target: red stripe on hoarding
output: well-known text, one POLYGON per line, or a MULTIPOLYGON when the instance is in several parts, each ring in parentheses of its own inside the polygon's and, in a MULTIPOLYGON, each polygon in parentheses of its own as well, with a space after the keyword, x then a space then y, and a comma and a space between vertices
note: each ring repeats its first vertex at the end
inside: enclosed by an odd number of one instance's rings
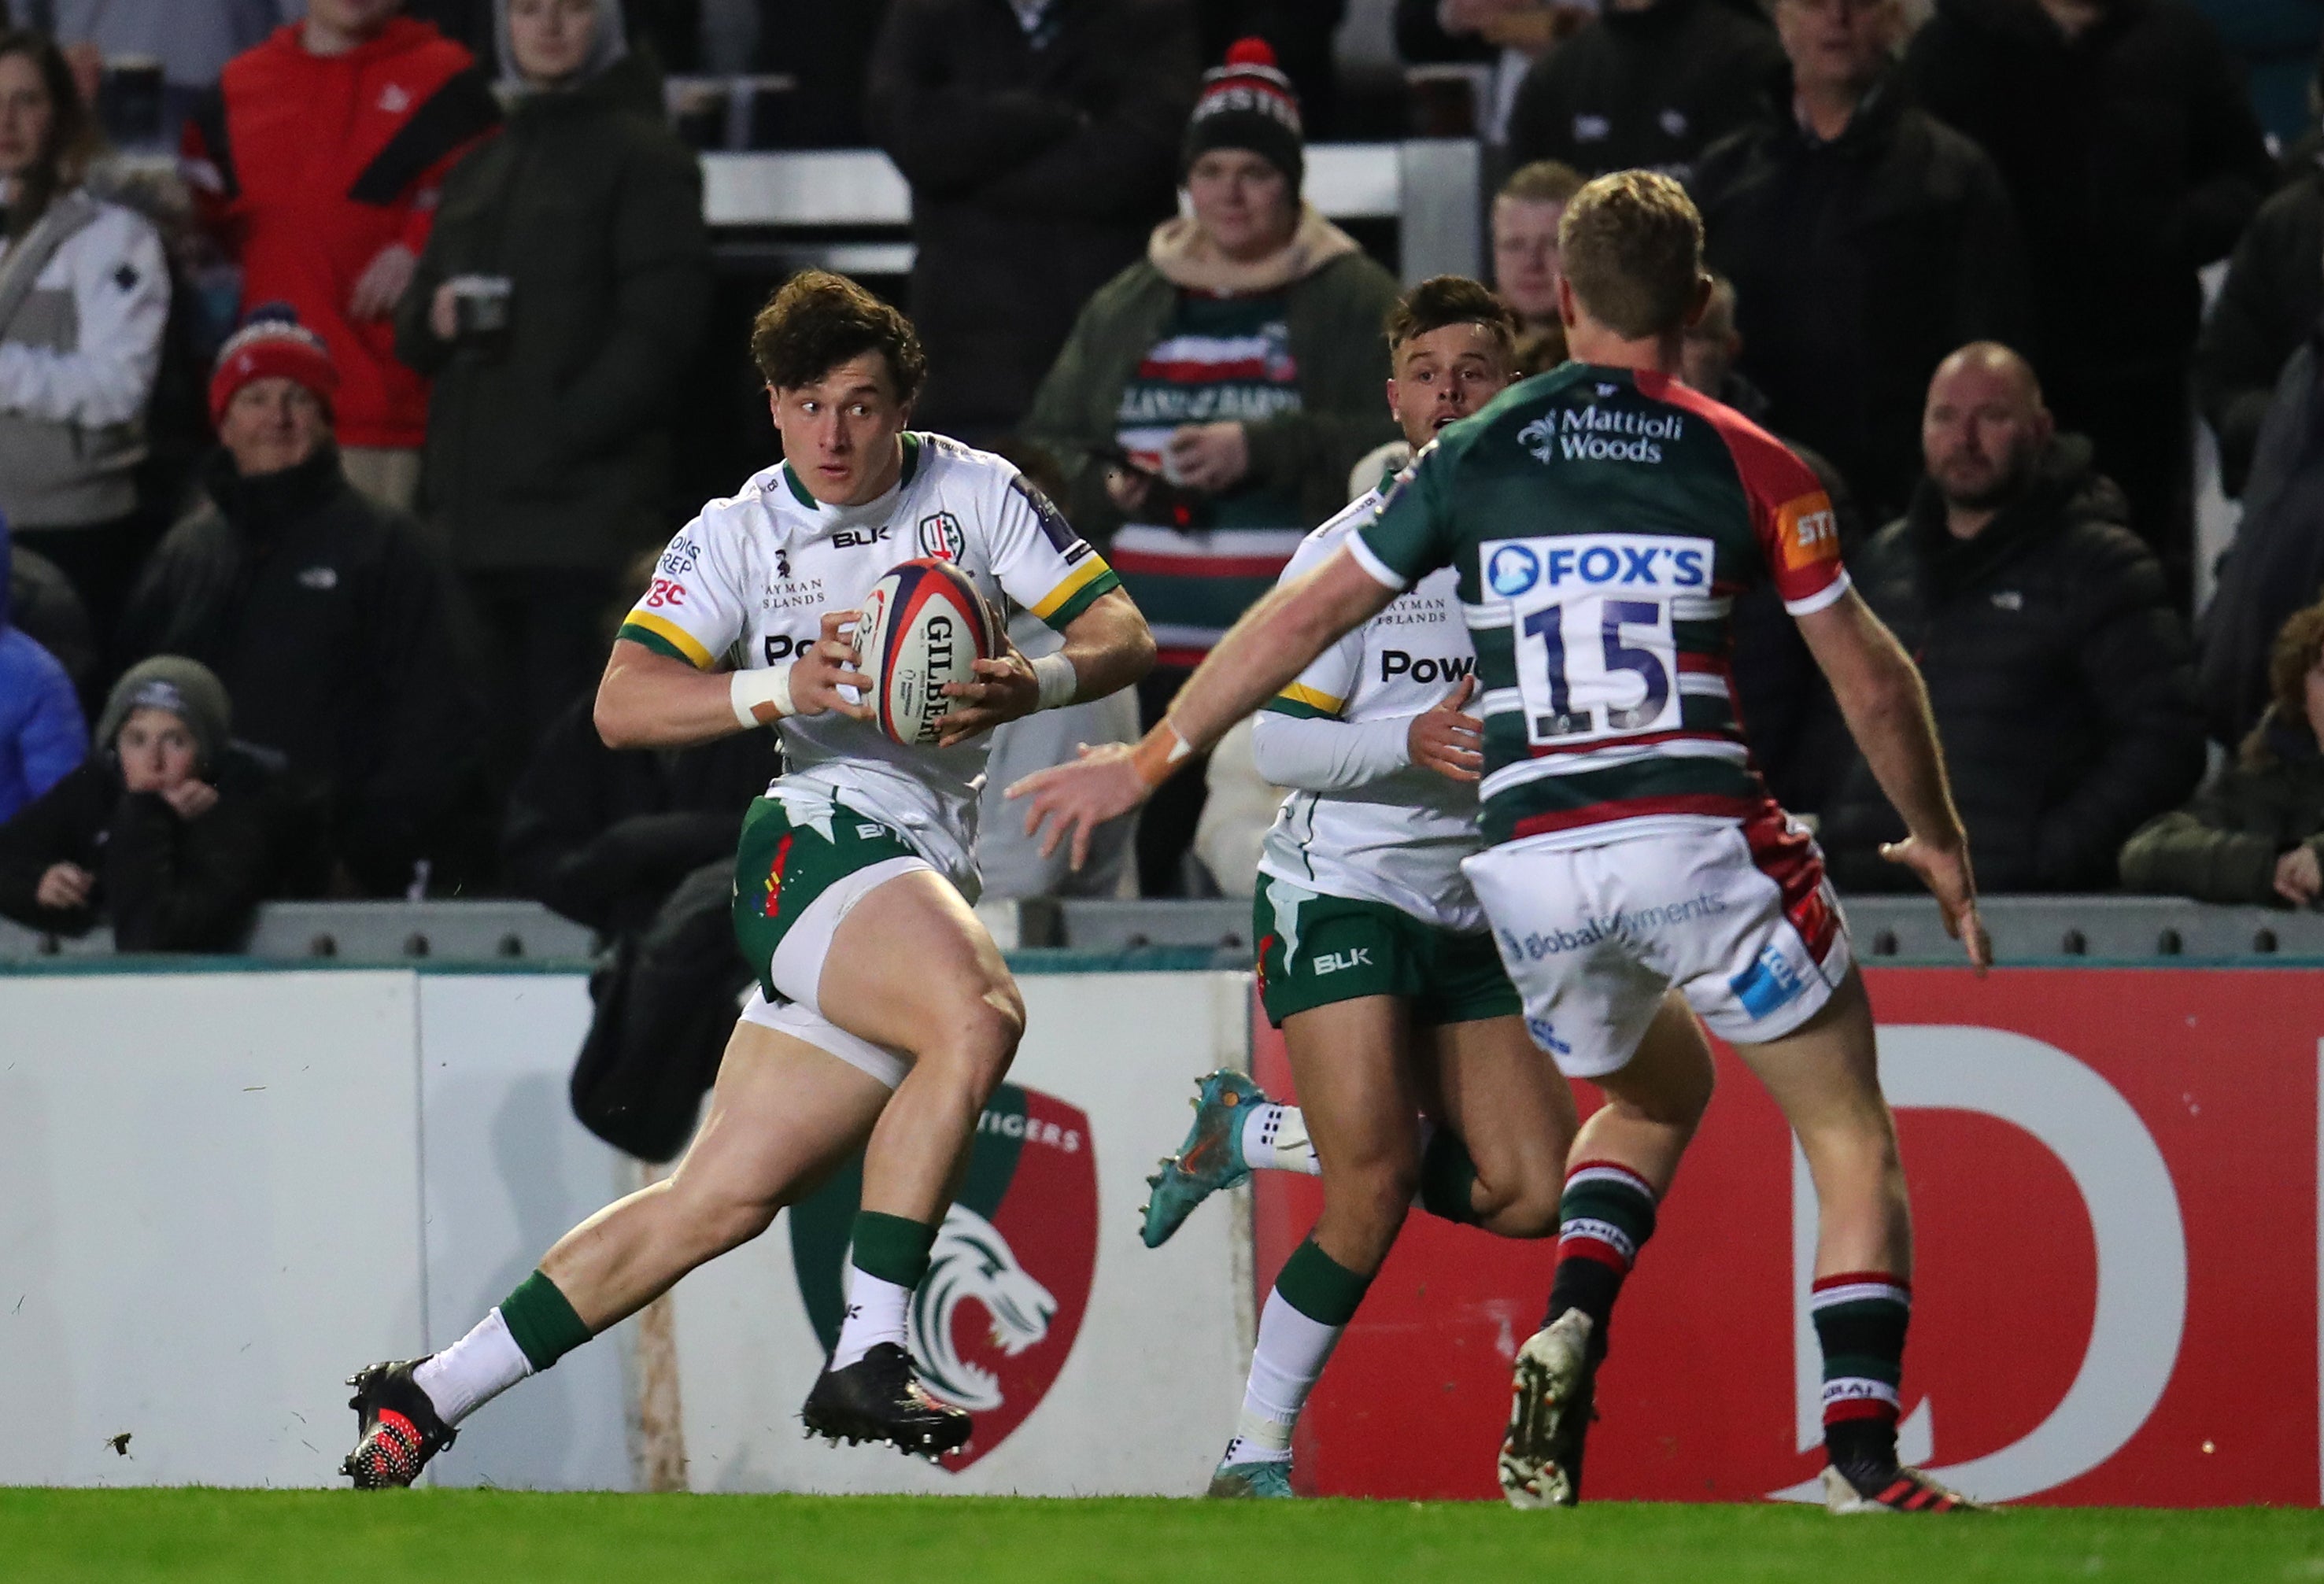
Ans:
POLYGON ((1191 669, 1200 665, 1209 653, 1208 648, 1166 647, 1157 648, 1155 663, 1157 667, 1191 669))

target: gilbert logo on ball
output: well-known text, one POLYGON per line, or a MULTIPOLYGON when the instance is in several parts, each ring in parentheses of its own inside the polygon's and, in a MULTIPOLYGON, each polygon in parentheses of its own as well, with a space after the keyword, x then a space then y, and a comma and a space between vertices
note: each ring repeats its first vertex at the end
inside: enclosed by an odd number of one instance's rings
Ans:
MULTIPOLYGON (((936 1239, 930 1269, 914 1295, 907 1340, 929 1393, 974 1415, 973 1439, 940 1461, 954 1472, 966 1469, 1001 1443, 1046 1396, 1072 1349, 1088 1300, 1095 1264, 1098 1195, 1090 1124, 1081 1110, 1038 1091, 1004 1083, 987 1105, 974 1135, 966 1180, 936 1239)), ((789 1213, 792 1260, 808 1316, 826 1350, 835 1344, 844 1316, 850 1230, 861 1194, 861 1157, 789 1213)))
POLYGON ((955 703, 942 691, 947 684, 973 682, 974 660, 997 657, 1004 642, 997 617, 969 576, 945 559, 922 558, 902 562, 881 577, 863 599, 853 638, 854 668, 871 680, 870 696, 880 729, 896 741, 910 746, 932 746, 942 736, 937 724, 955 703))

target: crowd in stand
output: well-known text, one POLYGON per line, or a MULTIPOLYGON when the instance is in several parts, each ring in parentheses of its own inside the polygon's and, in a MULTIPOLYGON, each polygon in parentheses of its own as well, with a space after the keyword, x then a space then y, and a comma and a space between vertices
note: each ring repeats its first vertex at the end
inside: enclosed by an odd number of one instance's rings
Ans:
MULTIPOLYGON (((665 112, 667 69, 781 69, 788 142, 882 147, 912 187, 916 264, 903 291, 931 361, 917 422, 1010 455, 1104 551, 1156 631, 1163 662, 1137 695, 1010 725, 995 751, 1012 773, 1140 730, 1316 524, 1405 459, 1382 395, 1395 274, 1304 197, 1309 140, 1350 115, 1331 47, 1348 0, 180 0, 139 6, 0 0, 0 914, 58 933, 109 921, 124 948, 226 948, 268 896, 530 895, 628 944, 646 987, 717 977, 687 926, 719 911, 742 802, 775 768, 762 736, 673 755, 616 755, 595 740, 586 702, 644 563, 687 512, 669 415, 720 338, 697 161, 665 112)), ((1914 27, 1898 0, 1395 0, 1393 33, 1406 62, 1460 80, 1498 182, 1480 226, 1530 373, 1562 363, 1557 221, 1589 176, 1647 164, 1685 180, 1702 213, 1717 290, 1686 343, 1683 378, 1784 438, 1828 484, 1858 587, 1922 664, 1984 884, 1997 892, 2138 889, 2239 902, 2312 905, 2324 890, 2324 158, 2282 86, 2314 83, 2321 6, 2304 28, 2176 0, 1939 0, 1914 27), (2195 566, 2193 425, 2200 413, 2242 526, 2218 568, 2195 566), (2227 261, 2208 318, 2198 272, 2227 261), (2193 622, 2199 569, 2219 591, 2193 622)), ((1786 806, 1815 819, 1843 890, 1906 884, 1877 853, 1898 831, 1781 606, 1761 594, 1739 602, 1734 676, 1764 774, 1786 806)), ((1243 891, 1275 801, 1239 734, 1078 878, 986 829, 991 893, 1243 891)))

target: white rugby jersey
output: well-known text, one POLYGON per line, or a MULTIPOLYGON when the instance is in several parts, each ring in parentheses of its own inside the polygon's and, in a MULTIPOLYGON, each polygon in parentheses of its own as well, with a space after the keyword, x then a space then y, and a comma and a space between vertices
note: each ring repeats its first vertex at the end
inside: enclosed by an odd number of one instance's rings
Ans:
MULTIPOLYGON (((761 668, 789 660, 816 640, 825 612, 856 610, 879 577, 901 561, 929 556, 953 561, 1003 613, 1022 607, 1060 631, 1119 582, 1106 562, 1078 537, 1056 508, 1007 460, 932 433, 904 434, 902 474, 896 487, 863 506, 836 507, 816 502, 784 463, 757 473, 736 495, 713 502, 669 543, 646 594, 626 619, 619 635, 707 670, 761 668)), ((947 749, 902 746, 871 724, 832 712, 779 722, 788 770, 773 789, 795 785, 893 824, 922 855, 974 898, 974 824, 990 735, 947 749)))
MULTIPOLYGON (((1475 784, 1453 781, 1432 770, 1407 765, 1359 787, 1326 793, 1299 790, 1288 794, 1264 843, 1259 867, 1266 874, 1323 894, 1380 902, 1444 928, 1469 934, 1484 928, 1483 915, 1459 863, 1480 848, 1475 784)), ((1457 574, 1446 567, 1426 576, 1370 620, 1330 647, 1266 707, 1271 714, 1356 723, 1415 716, 1439 704, 1476 663, 1456 591, 1457 574)), ((1372 519, 1381 495, 1374 489, 1309 534, 1281 576, 1286 584, 1317 566, 1356 529, 1372 519)))

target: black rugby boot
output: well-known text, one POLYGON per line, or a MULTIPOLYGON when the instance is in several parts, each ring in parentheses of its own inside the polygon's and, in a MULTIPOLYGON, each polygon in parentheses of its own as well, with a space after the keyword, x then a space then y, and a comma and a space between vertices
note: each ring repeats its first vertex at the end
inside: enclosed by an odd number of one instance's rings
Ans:
POLYGON ((419 1360, 374 1364, 347 1380, 356 1390, 349 1404, 359 1414, 359 1443, 343 1462, 341 1472, 350 1478, 356 1489, 401 1488, 412 1484, 434 1455, 454 1444, 457 1432, 444 1423, 426 1395, 413 1380, 413 1370, 419 1360))
POLYGON ((932 1398, 921 1385, 908 1353, 898 1344, 883 1342, 872 1347, 859 1361, 838 1370, 826 1366, 807 1397, 800 1415, 808 1433, 835 1441, 889 1442, 907 1453, 935 1457, 957 1449, 968 1440, 973 1427, 968 1413, 932 1398))

